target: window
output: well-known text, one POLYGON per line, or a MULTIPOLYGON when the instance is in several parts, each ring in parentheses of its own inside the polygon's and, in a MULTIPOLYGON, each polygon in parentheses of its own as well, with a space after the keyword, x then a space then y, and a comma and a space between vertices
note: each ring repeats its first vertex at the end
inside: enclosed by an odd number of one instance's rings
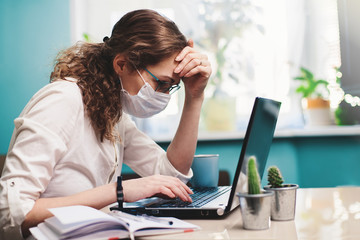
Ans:
MULTIPOLYGON (((112 26, 124 14, 129 11, 142 8, 150 8, 156 10, 174 21, 185 35, 193 39, 197 48, 208 54, 213 67, 213 73, 206 91, 206 98, 201 118, 200 134, 231 133, 242 132, 246 127, 255 96, 272 98, 283 102, 277 128, 294 128, 303 127, 303 122, 299 96, 295 94, 296 82, 291 79, 299 73, 300 66, 308 67, 320 78, 331 80, 335 78, 333 67, 340 66, 340 50, 336 0, 291 0, 192 0, 176 1, 156 0, 150 1, 72 0, 72 29, 73 41, 82 40, 83 33, 87 33, 94 42, 101 42, 104 36, 110 35, 112 26), (208 123, 212 119, 216 124, 208 123), (215 98, 220 99, 213 104, 215 98)), ((170 103, 165 111, 149 119, 135 119, 138 127, 157 140, 170 139, 175 132, 180 118, 184 95, 183 88, 173 95, 170 103)))

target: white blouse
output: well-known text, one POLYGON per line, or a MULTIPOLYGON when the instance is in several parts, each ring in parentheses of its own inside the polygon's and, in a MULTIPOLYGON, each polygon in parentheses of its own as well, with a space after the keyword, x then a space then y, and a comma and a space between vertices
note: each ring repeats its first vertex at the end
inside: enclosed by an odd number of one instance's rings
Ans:
POLYGON ((112 182, 116 181, 116 177, 121 174, 122 163, 125 163, 141 176, 147 176, 155 174, 169 175, 177 177, 185 183, 192 177, 191 169, 187 175, 183 175, 172 166, 168 159, 165 151, 146 135, 137 129, 134 123, 125 113, 115 128, 120 138, 115 144, 107 140, 100 142, 96 135, 84 110, 81 91, 78 87, 75 79, 69 78, 65 80, 59 80, 47 85, 34 95, 18 118, 14 120, 15 128, 13 133, 0 182, 0 239, 22 239, 20 226, 38 198, 60 197, 70 195, 112 182))

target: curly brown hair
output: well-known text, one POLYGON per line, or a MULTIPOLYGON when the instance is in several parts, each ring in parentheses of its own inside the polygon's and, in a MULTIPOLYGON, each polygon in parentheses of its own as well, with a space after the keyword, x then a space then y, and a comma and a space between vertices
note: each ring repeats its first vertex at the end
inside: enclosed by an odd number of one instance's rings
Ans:
POLYGON ((121 84, 118 76, 113 68, 113 60, 119 53, 125 57, 127 66, 131 69, 137 68, 142 69, 149 65, 155 65, 173 54, 182 50, 187 44, 186 38, 179 30, 175 23, 152 10, 136 10, 125 15, 114 25, 111 37, 104 37, 104 43, 88 43, 80 42, 69 48, 59 53, 55 61, 54 69, 50 77, 51 82, 57 79, 63 79, 66 77, 73 77, 77 79, 77 84, 81 90, 85 109, 90 119, 92 126, 102 142, 105 138, 111 141, 116 141, 116 135, 113 131, 115 125, 120 119, 122 115, 122 107, 120 95, 121 84))

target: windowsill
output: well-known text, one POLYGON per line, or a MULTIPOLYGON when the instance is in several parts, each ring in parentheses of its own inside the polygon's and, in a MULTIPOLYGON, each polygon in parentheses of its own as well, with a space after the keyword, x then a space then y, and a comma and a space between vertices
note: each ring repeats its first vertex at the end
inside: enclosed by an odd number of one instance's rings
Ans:
MULTIPOLYGON (((318 126, 293 129, 280 129, 276 130, 274 134, 274 138, 284 138, 307 137, 313 137, 350 136, 360 136, 360 125, 342 126, 333 125, 331 126, 318 126)), ((245 135, 245 131, 237 132, 200 132, 198 139, 200 141, 228 140, 232 140, 243 139, 245 135)), ((164 142, 171 142, 171 136, 161 136, 159 137, 153 137, 154 140, 159 143, 164 142)))

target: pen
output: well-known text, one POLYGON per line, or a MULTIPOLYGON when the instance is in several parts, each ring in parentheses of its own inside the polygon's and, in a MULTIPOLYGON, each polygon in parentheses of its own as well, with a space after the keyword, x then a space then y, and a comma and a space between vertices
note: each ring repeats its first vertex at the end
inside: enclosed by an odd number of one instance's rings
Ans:
POLYGON ((156 222, 164 224, 173 225, 173 221, 159 218, 157 217, 150 216, 145 214, 142 214, 141 217, 143 217, 145 219, 156 222))
MULTIPOLYGON (((110 212, 110 215, 115 217, 119 217, 125 221, 127 220, 125 219, 128 219, 134 221, 141 222, 142 220, 142 218, 140 218, 135 215, 130 214, 120 211, 116 210, 112 210, 114 211, 110 212)), ((129 223, 126 224, 129 225, 129 223)))
POLYGON ((124 219, 129 219, 134 221, 141 222, 145 220, 159 223, 164 224, 173 225, 173 221, 151 216, 145 214, 139 215, 134 215, 127 213, 115 210, 111 212, 110 215, 124 219))
POLYGON ((117 190, 117 196, 118 208, 121 209, 123 208, 123 203, 124 199, 122 183, 122 176, 118 176, 117 181, 117 187, 116 192, 117 190))

